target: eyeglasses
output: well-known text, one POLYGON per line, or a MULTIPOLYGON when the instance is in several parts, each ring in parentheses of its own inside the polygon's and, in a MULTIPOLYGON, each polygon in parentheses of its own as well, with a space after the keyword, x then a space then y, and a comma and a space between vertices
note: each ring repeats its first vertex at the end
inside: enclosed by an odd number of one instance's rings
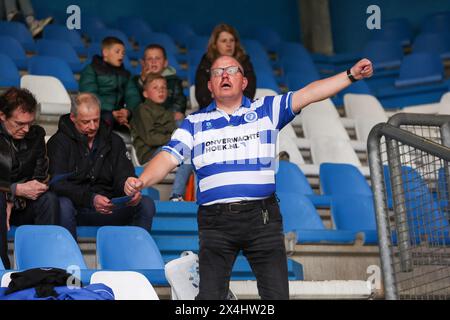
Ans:
POLYGON ((229 75, 234 75, 238 73, 239 72, 242 74, 244 74, 240 67, 238 66, 227 66, 229 67, 221 68, 215 68, 210 70, 212 77, 219 77, 223 75, 224 71, 229 75))

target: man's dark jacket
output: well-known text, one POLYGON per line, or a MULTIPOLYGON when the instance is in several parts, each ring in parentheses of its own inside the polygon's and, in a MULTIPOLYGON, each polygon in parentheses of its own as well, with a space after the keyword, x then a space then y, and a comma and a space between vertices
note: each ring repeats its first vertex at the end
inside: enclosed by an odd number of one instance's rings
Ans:
POLYGON ((91 155, 86 137, 78 132, 70 118, 69 114, 60 117, 57 133, 48 141, 48 155, 50 159, 50 166, 49 171, 52 176, 63 174, 74 173, 69 177, 53 184, 50 188, 59 196, 68 197, 78 207, 91 208, 95 194, 100 194, 109 198, 124 196, 124 184, 127 178, 135 175, 134 169, 123 141, 119 136, 111 132, 111 128, 101 121, 94 145, 95 154, 91 155))
POLYGON ((46 154, 45 137, 45 131, 42 127, 35 125, 30 127, 29 131, 23 139, 14 141, 0 122, 0 191, 10 193, 12 184, 26 182, 32 180, 37 180, 43 182, 47 179, 48 173, 48 159, 46 154))

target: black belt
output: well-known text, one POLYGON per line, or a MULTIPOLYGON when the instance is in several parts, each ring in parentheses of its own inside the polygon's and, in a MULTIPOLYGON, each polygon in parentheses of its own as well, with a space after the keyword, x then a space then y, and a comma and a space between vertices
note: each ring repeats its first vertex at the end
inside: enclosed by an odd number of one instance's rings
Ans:
POLYGON ((277 203, 276 195, 273 195, 268 198, 259 200, 243 201, 230 203, 218 204, 214 204, 209 206, 205 206, 206 209, 211 209, 215 210, 217 209, 223 212, 238 213, 250 211, 259 208, 266 209, 270 205, 277 203))

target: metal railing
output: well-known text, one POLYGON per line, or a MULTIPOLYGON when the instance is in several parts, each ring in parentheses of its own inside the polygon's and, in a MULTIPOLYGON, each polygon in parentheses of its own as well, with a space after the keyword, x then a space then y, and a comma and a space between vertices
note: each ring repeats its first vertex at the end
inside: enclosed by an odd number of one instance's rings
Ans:
POLYGON ((450 201, 448 188, 449 184, 450 138, 450 116, 440 116, 417 114, 397 114, 390 119, 388 123, 382 123, 375 126, 369 135, 368 144, 369 161, 376 214, 385 292, 386 299, 450 299, 450 240, 449 211, 450 201))

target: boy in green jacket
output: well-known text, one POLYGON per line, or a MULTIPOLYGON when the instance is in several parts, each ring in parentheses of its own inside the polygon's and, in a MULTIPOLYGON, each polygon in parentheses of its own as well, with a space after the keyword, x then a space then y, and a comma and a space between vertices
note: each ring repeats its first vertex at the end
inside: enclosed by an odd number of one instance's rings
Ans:
POLYGON ((146 163, 158 152, 160 148, 170 141, 171 136, 176 127, 174 116, 172 111, 167 110, 163 105, 166 100, 168 95, 167 82, 163 75, 149 74, 144 83, 143 94, 146 99, 145 102, 139 105, 135 112, 135 116, 131 119, 131 132, 133 140, 133 145, 140 163, 146 163))
POLYGON ((101 103, 102 118, 116 129, 122 130, 129 126, 132 110, 138 106, 141 101, 139 92, 131 76, 130 72, 125 69, 123 65, 123 61, 125 56, 125 48, 124 44, 120 39, 113 37, 106 37, 102 42, 102 57, 95 55, 92 60, 92 63, 82 71, 79 84, 79 88, 80 92, 88 92, 97 95, 101 103))

